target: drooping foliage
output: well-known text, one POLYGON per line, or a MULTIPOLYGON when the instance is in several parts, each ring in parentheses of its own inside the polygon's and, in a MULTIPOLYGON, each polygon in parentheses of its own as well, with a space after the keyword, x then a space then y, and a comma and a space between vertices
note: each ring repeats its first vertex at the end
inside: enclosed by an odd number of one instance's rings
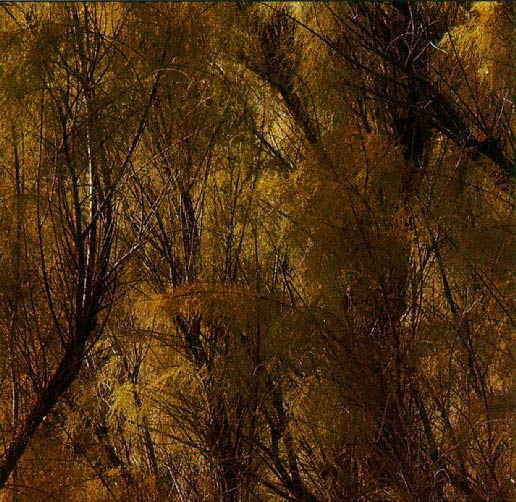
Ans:
POLYGON ((0 8, 0 268, 0 500, 250 501, 254 500, 325 501, 507 501, 513 496, 513 424, 512 185, 514 146, 513 6, 507 2, 407 2, 120 4, 110 3, 3 4, 0 8))

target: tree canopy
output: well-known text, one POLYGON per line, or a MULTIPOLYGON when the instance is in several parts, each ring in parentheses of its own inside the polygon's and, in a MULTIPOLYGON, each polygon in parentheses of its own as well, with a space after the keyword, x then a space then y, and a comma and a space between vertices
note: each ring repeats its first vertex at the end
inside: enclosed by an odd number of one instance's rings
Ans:
POLYGON ((118 3, 2 3, 0 11, 0 501, 50 500, 199 501, 508 501, 513 497, 514 363, 512 355, 513 302, 514 8, 510 2, 357 2, 118 3))

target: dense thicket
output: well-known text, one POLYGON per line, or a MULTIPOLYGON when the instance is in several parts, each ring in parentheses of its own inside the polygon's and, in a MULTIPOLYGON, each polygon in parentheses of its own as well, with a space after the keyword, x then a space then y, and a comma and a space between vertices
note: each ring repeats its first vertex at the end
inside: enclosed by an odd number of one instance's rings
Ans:
POLYGON ((508 501, 513 496, 511 427, 513 391, 511 267, 514 133, 513 8, 509 2, 409 2, 173 4, 2 4, 0 18, 0 500, 249 501, 508 501))

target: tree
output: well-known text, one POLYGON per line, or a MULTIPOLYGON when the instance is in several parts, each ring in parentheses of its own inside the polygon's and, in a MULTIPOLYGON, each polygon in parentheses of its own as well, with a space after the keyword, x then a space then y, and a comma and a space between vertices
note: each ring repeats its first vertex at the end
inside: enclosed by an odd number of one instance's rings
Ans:
POLYGON ((511 405, 513 367, 510 340, 513 314, 511 282, 513 117, 511 36, 513 7, 506 3, 406 3, 248 4, 4 5, 1 10, 0 101, 5 112, 0 120, 0 265, 5 272, 0 287, 0 499, 43 498, 140 501, 163 500, 324 500, 508 500, 512 494, 511 405))
MULTIPOLYGON (((52 325, 46 327, 48 334, 36 357, 43 358, 47 365, 37 376, 36 392, 29 403, 27 412, 15 425, 0 465, 0 485, 4 486, 36 430, 76 378, 87 354, 101 335, 115 293, 119 270, 131 250, 119 251, 117 244, 116 192, 138 144, 159 83, 159 72, 154 77, 147 101, 135 120, 130 122, 129 135, 123 141, 121 150, 114 149, 102 134, 102 124, 106 119, 105 111, 109 102, 102 86, 115 47, 113 43, 106 43, 100 33, 104 9, 84 7, 67 7, 59 12, 50 32, 55 49, 46 61, 30 61, 36 68, 34 72, 42 89, 39 93, 39 104, 43 112, 34 117, 39 130, 37 143, 38 177, 35 194, 37 219, 35 223, 40 256, 39 279, 52 325)), ((24 30, 32 43, 40 42, 41 32, 32 32, 28 25, 24 30)))

